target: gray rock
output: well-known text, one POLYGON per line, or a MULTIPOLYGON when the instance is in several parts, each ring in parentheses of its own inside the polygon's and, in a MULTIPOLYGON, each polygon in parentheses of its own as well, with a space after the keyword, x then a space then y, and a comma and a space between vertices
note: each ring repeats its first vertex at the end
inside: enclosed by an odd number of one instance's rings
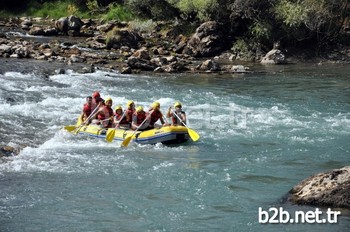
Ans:
POLYGON ((67 17, 63 17, 61 18, 56 21, 55 22, 55 28, 60 32, 67 33, 68 31, 68 19, 67 17))
POLYGON ((80 32, 81 27, 84 25, 84 24, 81 19, 73 15, 72 15, 68 17, 68 24, 69 30, 72 30, 76 32, 80 32))
POLYGON ((188 42, 186 47, 183 49, 183 53, 195 56, 196 57, 206 57, 216 55, 226 49, 228 45, 224 31, 225 31, 222 26, 214 21, 209 21, 204 23, 197 28, 195 33, 188 42))
POLYGON ((2 146, 0 149, 0 158, 2 157, 6 157, 11 156, 18 155, 19 151, 13 147, 9 146, 2 146))
POLYGON ((319 206, 337 207, 346 208, 350 209, 350 165, 345 167, 324 173, 320 173, 310 177, 300 183, 294 187, 289 191, 288 201, 290 201, 297 204, 301 204, 319 206))
POLYGON ((197 67, 198 70, 205 71, 219 71, 220 69, 219 64, 214 61, 210 59, 208 60, 207 60, 203 62, 199 65, 197 67))
POLYGON ((44 36, 45 34, 44 29, 40 27, 34 26, 36 27, 32 27, 29 31, 28 34, 35 36, 44 36))
POLYGON ((262 64, 282 64, 286 63, 286 57, 284 53, 281 50, 277 49, 273 49, 270 51, 262 58, 261 63, 262 64))

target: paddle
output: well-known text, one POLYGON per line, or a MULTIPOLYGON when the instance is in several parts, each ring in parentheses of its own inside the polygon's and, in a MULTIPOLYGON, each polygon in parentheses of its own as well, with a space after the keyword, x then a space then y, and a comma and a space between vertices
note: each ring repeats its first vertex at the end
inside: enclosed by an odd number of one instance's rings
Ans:
POLYGON ((69 132, 71 132, 75 130, 80 124, 81 126, 82 120, 82 116, 81 114, 78 118, 78 120, 75 126, 72 125, 66 126, 63 128, 69 132))
POLYGON ((126 114, 126 110, 125 110, 119 122, 115 127, 116 128, 109 128, 107 131, 107 133, 106 138, 107 142, 112 142, 115 136, 115 133, 116 129, 119 125, 122 120, 126 114))
POLYGON ((63 128, 69 132, 71 132, 75 130, 76 128, 76 126, 75 126, 69 125, 71 126, 66 126, 63 128))
POLYGON ((188 130, 189 135, 193 141, 197 141, 200 137, 200 136, 197 132, 192 129, 189 128, 175 112, 173 112, 173 116, 174 114, 180 121, 188 130))
MULTIPOLYGON (((76 135, 77 135, 83 126, 94 116, 95 116, 95 112, 99 109, 99 105, 97 105, 93 111, 85 121, 79 125, 79 126, 74 133, 76 135)), ((77 125, 78 125, 80 119, 80 123, 82 120, 79 118, 81 117, 79 117, 77 125)))
POLYGON ((129 136, 125 139, 124 140, 121 144, 121 147, 127 147, 130 142, 132 138, 143 124, 148 120, 151 115, 153 111, 154 110, 152 110, 142 123, 137 128, 133 133, 131 136, 129 136))

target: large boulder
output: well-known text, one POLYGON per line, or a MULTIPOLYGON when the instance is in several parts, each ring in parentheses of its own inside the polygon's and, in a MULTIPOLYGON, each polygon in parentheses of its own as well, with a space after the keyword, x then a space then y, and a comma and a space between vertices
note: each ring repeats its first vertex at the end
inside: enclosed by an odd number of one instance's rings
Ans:
POLYGON ((137 69, 145 71, 151 71, 155 70, 158 66, 157 64, 153 63, 149 60, 139 58, 132 56, 130 57, 129 57, 127 61, 127 65, 132 69, 137 69))
POLYGON ((11 156, 18 155, 19 151, 19 150, 13 147, 9 146, 1 146, 0 149, 0 158, 2 157, 6 157, 11 156))
POLYGON ((291 189, 289 193, 288 200, 294 203, 298 204, 313 205, 313 206, 336 207, 346 208, 350 209, 350 165, 342 168, 323 173, 320 173, 310 177, 300 183, 291 189))
POLYGON ((63 33, 68 34, 68 31, 71 31, 75 33, 79 33, 81 28, 84 24, 82 20, 79 18, 73 15, 72 15, 68 17, 63 17, 55 21, 55 27, 58 31, 63 33))
POLYGON ((280 49, 280 43, 278 42, 274 42, 273 47, 274 48, 270 51, 262 58, 261 63, 262 64, 282 64, 286 63, 286 56, 280 49))
POLYGON ((80 32, 81 27, 84 25, 84 24, 81 19, 73 15, 72 15, 68 17, 68 26, 69 30, 72 30, 76 32, 80 32))
POLYGON ((115 49, 119 49, 124 46, 137 49, 139 46, 140 41, 143 41, 143 39, 138 33, 132 32, 126 29, 121 29, 115 28, 107 33, 106 45, 108 49, 114 48, 115 49))
POLYGON ((186 54, 191 55, 195 57, 204 57, 213 56, 218 54, 227 48, 229 44, 227 41, 227 35, 226 35, 222 25, 214 21, 209 21, 204 23, 197 28, 195 33, 188 42, 186 47, 183 49, 183 53, 186 54))
POLYGON ((66 17, 61 17, 61 18, 55 21, 55 28, 60 32, 67 33, 68 31, 68 18, 66 17))

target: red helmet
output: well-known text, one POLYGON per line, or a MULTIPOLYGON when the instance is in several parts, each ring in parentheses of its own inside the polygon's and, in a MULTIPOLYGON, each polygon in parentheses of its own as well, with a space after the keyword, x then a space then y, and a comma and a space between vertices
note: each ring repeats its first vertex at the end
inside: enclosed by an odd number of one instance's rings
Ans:
POLYGON ((93 98, 100 98, 100 93, 97 91, 96 91, 92 94, 93 98))

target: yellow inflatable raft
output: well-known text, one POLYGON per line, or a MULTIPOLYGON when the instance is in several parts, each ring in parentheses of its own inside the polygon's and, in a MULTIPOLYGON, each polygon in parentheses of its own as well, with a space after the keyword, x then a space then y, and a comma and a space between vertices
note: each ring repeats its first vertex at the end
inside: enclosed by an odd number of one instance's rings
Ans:
MULTIPOLYGON (((118 129, 115 130, 115 135, 113 140, 122 141, 127 137, 133 134, 131 141, 142 144, 154 144, 158 143, 169 144, 176 144, 186 142, 189 138, 188 129, 183 126, 164 126, 166 127, 157 128, 145 131, 138 131, 134 134, 135 131, 132 130, 118 129)), ((89 125, 87 126, 82 126, 79 131, 79 134, 84 134, 86 135, 103 139, 106 139, 106 129, 100 127, 96 125, 89 125)), ((64 129, 68 130, 75 126, 68 126, 64 129)))

